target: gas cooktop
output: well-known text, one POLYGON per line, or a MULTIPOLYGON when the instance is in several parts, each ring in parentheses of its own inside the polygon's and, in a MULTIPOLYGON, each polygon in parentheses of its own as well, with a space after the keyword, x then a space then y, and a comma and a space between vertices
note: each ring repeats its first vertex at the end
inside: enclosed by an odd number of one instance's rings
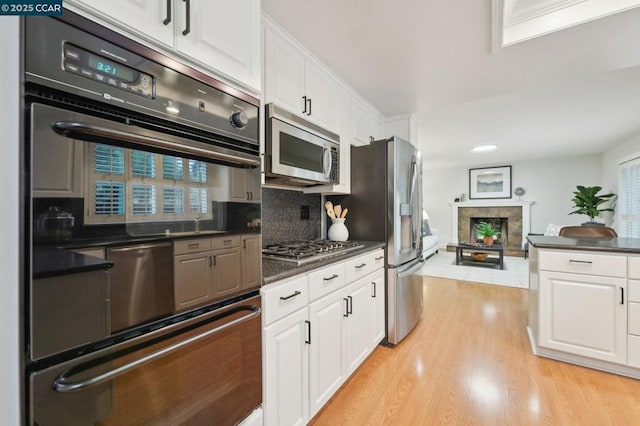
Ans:
POLYGON ((336 254, 343 253, 364 247, 362 243, 351 241, 344 241, 344 242, 325 240, 313 240, 309 241, 292 241, 268 245, 262 248, 263 257, 271 259, 295 263, 299 265, 310 262, 319 260, 336 254))

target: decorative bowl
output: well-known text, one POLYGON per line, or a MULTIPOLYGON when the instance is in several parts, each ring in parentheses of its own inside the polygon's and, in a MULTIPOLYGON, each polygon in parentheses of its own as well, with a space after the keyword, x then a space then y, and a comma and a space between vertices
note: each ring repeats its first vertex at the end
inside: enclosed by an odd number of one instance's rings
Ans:
POLYGON ((487 260, 488 254, 486 253, 471 253, 470 255, 472 260, 474 261, 483 262, 487 260))

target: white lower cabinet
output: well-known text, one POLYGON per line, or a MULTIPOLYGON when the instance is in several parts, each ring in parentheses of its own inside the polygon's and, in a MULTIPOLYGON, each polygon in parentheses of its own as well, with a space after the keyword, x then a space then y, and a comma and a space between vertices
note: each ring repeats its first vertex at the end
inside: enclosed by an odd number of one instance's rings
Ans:
POLYGON ((597 276, 548 271, 540 271, 540 346, 612 362, 626 363, 627 319, 627 305, 624 299, 626 280, 622 278, 597 276))
POLYGON ((365 277, 348 286, 346 293, 347 315, 344 322, 344 327, 346 360, 346 370, 349 375, 365 360, 370 351, 371 345, 370 326, 373 310, 373 305, 370 295, 370 291, 369 280, 365 277))
POLYGON ((309 405, 308 391, 309 375, 309 352, 307 342, 307 308, 298 311, 264 328, 263 334, 265 363, 264 374, 264 390, 263 401, 265 425, 305 425, 308 419, 309 405))
POLYGON ((308 316, 310 324, 309 363, 309 418, 313 417, 339 388, 345 380, 343 368, 344 340, 342 330, 347 310, 345 299, 341 290, 309 304, 308 311, 308 316))
POLYGON ((372 335, 371 345, 376 346, 384 339, 386 334, 385 321, 385 300, 384 273, 382 269, 377 272, 373 273, 369 281, 369 285, 371 286, 371 297, 373 305, 371 326, 372 330, 371 337, 372 335))
POLYGON ((335 263, 308 273, 265 286, 262 290, 264 311, 263 320, 263 338, 264 354, 263 377, 265 425, 284 425, 305 424, 319 411, 384 337, 384 276, 381 268, 374 269, 367 275, 351 282, 346 279, 348 264, 360 265, 381 254, 383 250, 377 250, 344 262, 335 263))

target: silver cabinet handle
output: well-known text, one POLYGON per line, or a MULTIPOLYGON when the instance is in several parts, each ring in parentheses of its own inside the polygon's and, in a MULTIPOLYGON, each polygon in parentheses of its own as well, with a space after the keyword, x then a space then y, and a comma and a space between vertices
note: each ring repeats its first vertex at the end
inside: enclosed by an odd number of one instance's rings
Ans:
MULTIPOLYGON (((107 372, 84 380, 73 382, 69 380, 69 376, 73 374, 72 370, 75 371, 83 371, 82 365, 72 367, 59 375, 53 382, 52 387, 56 392, 65 393, 78 391, 101 384, 150 362, 158 359, 219 332, 260 315, 261 311, 260 307, 253 305, 239 308, 252 311, 251 312, 230 322, 162 349, 145 356, 135 361, 123 365, 107 372)), ((228 313, 224 316, 232 315, 238 311, 235 310, 228 313)))
POLYGON ((287 300, 297 296, 301 294, 301 292, 299 291, 295 291, 294 293, 288 296, 282 296, 281 295, 280 300, 287 300))
POLYGON ((311 325, 310 321, 306 320, 305 319, 305 323, 307 327, 307 334, 308 338, 304 340, 306 344, 311 344, 311 325))
POLYGON ((199 247, 200 245, 200 243, 191 243, 187 245, 189 249, 194 249, 199 247))
POLYGON ((572 263, 590 264, 594 263, 591 261, 576 260, 570 259, 569 262, 572 263))
POLYGON ((322 279, 325 281, 330 281, 334 279, 339 277, 339 275, 335 274, 334 274, 330 277, 326 277, 322 279))
POLYGON ((376 298, 377 297, 376 292, 376 282, 374 281, 370 283, 373 285, 373 292, 371 297, 374 298, 376 298))
POLYGON ((345 313, 343 315, 344 317, 348 317, 349 315, 349 300, 347 298, 343 298, 343 299, 345 302, 345 313))
POLYGON ((96 142, 96 140, 107 139, 124 142, 134 143, 146 146, 172 150, 181 153, 201 156, 210 159, 224 161, 239 165, 243 165, 255 168, 260 166, 260 161, 229 154, 209 150, 186 145, 163 139, 134 133, 127 131, 83 122, 71 121, 59 121, 52 124, 52 127, 55 132, 63 136, 92 142, 96 142))
POLYGON ((620 297, 621 295, 620 304, 623 305, 624 305, 624 288, 622 287, 620 287, 620 297))
POLYGON ((375 259, 376 261, 384 259, 384 256, 379 256, 381 257, 376 257, 375 259))
POLYGON ((354 266, 356 267, 354 268, 359 269, 367 265, 365 264, 367 263, 363 263, 359 265, 354 266))

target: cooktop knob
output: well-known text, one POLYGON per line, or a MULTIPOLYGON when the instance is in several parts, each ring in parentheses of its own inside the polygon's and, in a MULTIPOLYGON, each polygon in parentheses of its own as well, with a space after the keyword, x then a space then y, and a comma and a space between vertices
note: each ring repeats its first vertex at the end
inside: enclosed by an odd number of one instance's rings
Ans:
POLYGON ((242 111, 240 112, 236 112, 231 115, 230 120, 231 123, 233 127, 240 129, 242 129, 246 127, 249 121, 249 119, 246 113, 247 112, 242 111))

